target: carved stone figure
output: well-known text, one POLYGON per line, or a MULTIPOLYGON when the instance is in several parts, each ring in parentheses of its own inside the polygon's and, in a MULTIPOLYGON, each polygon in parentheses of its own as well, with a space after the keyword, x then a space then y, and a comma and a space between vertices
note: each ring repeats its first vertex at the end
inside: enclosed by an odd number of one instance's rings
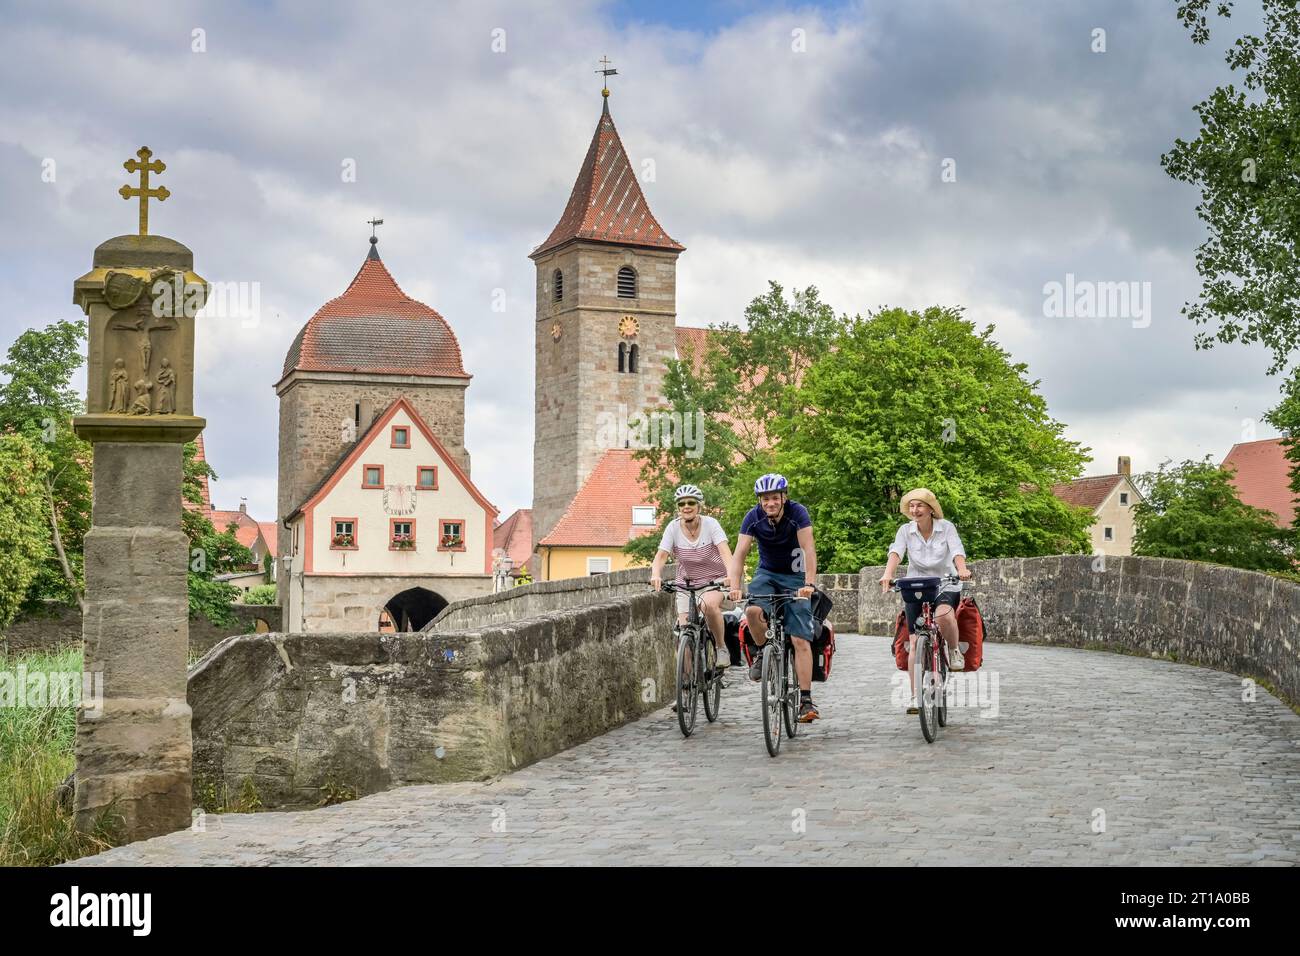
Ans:
POLYGON ((114 368, 111 374, 109 412, 125 414, 128 410, 128 382, 129 378, 123 359, 117 358, 114 364, 114 368))
POLYGON ((130 415, 147 415, 152 413, 151 400, 152 383, 146 379, 142 379, 135 382, 136 397, 130 408, 130 415))
POLYGON ((157 376, 158 389, 157 393, 156 414, 170 414, 174 412, 174 393, 176 381, 176 375, 167 358, 162 358, 160 371, 157 376))

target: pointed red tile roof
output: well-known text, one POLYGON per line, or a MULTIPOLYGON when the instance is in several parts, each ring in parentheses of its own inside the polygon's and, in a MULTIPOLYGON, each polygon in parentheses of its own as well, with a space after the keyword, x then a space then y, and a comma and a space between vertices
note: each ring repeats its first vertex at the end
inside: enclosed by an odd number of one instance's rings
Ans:
POLYGON ((606 98, 601 116, 564 212, 550 235, 530 256, 536 257, 554 248, 576 239, 682 251, 686 248, 669 237, 651 212, 639 184, 638 177, 628 158, 609 111, 606 98))
POLYGON ((632 527, 632 510, 634 506, 655 506, 640 479, 641 463, 633 458, 634 451, 627 449, 613 449, 605 452, 553 530, 539 542, 539 546, 623 547, 630 540, 656 531, 658 527, 632 527))
POLYGON ((512 574, 517 576, 532 556, 532 509, 518 509, 493 529, 493 549, 501 548, 512 561, 513 565, 512 574))
POLYGON ((1274 514, 1279 527, 1289 527, 1294 519, 1300 501, 1290 488, 1290 462, 1286 457, 1281 438, 1234 444, 1220 466, 1233 472, 1231 480, 1241 501, 1253 507, 1261 508, 1274 514))
POLYGON ((432 308, 407 296, 398 286, 373 247, 344 294, 326 303, 301 329, 286 355, 282 377, 295 370, 375 373, 470 378, 464 369, 458 342, 447 321, 432 308))

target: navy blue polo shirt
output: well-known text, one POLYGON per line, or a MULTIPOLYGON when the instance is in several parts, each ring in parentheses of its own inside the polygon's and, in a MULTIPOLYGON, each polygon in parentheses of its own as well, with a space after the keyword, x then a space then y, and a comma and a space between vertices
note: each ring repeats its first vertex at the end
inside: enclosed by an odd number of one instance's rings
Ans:
POLYGON ((759 568, 782 574, 803 573, 805 568, 803 552, 798 541, 798 530, 812 526, 811 518, 806 508, 795 501, 787 500, 780 522, 773 525, 759 504, 746 514, 739 533, 755 537, 759 551, 759 568))

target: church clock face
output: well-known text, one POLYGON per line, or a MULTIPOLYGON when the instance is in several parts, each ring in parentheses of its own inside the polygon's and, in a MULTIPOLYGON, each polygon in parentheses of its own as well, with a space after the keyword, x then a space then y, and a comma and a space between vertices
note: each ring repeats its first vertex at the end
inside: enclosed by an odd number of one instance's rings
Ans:
POLYGON ((621 335, 625 337, 632 337, 636 335, 639 329, 639 324, 636 318, 631 315, 626 315, 621 318, 618 328, 621 335))
POLYGON ((563 332, 561 324, 557 321, 552 326, 550 332, 552 339, 557 342, 560 340, 563 332))

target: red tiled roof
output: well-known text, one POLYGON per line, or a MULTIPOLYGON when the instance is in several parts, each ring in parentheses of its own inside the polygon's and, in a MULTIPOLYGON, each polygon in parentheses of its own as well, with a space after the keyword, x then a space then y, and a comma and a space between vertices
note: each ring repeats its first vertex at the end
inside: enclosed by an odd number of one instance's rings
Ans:
POLYGON ((1231 482, 1236 487, 1239 499, 1248 505, 1269 511, 1275 515, 1279 527, 1289 527, 1293 521, 1300 501, 1290 488, 1290 461, 1286 458, 1282 438, 1235 444, 1224 459, 1221 467, 1233 471, 1231 482))
POLYGON ((283 368, 284 377, 295 370, 375 373, 469 378, 463 367, 458 341, 446 320, 432 308, 405 295, 373 249, 344 293, 326 303, 302 328, 288 350, 283 368))
POLYGON ((579 239, 682 251, 686 248, 669 237, 652 214, 640 187, 636 171, 630 163, 609 111, 607 98, 596 130, 565 209, 552 233, 530 256, 536 256, 572 240, 579 239))
POLYGON ((1055 496, 1069 504, 1094 510, 1101 505, 1124 476, 1119 474, 1083 478, 1054 485, 1051 491, 1055 496))
POLYGON ((621 547, 634 538, 656 531, 657 527, 632 527, 632 510, 634 506, 655 506, 640 479, 641 463, 633 458, 634 451, 627 449, 614 449, 606 451, 551 532, 539 542, 539 546, 621 547))
POLYGON ((275 522, 257 522, 271 554, 277 554, 278 532, 278 528, 275 522))
POLYGON ((532 556, 532 509, 518 509, 493 529, 493 549, 501 548, 512 561, 513 565, 512 574, 516 575, 521 571, 532 556))
POLYGON ((210 519, 217 532, 224 532, 230 523, 236 524, 236 537, 240 544, 250 549, 255 545, 260 533, 260 525, 244 511, 213 510, 210 515, 210 519))

